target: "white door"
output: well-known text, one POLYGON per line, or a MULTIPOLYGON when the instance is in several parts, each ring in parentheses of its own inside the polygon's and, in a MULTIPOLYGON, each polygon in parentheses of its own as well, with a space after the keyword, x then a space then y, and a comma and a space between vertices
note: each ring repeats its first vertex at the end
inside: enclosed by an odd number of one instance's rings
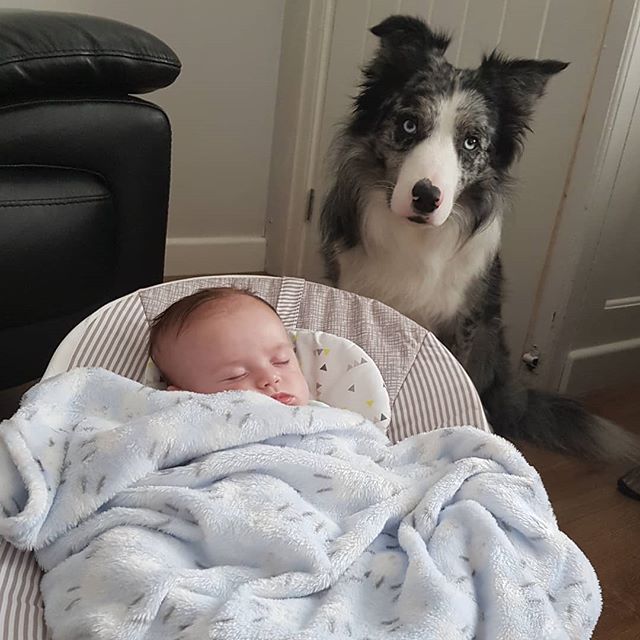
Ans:
POLYGON ((640 117, 640 91, 636 87, 634 111, 602 227, 599 231, 595 250, 584 262, 588 274, 584 288, 585 292, 574 321, 575 330, 568 344, 569 350, 561 384, 563 389, 571 393, 580 393, 590 389, 619 384, 633 380, 640 381, 640 117))
POLYGON ((506 217, 502 253, 507 277, 504 316, 508 329, 508 340, 515 363, 526 348, 525 338, 555 221, 561 206, 598 58, 610 8, 610 1, 558 0, 535 1, 527 0, 337 0, 329 3, 333 18, 327 38, 328 64, 323 82, 324 90, 316 142, 313 146, 316 157, 308 184, 315 190, 314 210, 310 221, 303 226, 303 238, 296 238, 300 247, 297 274, 312 280, 322 280, 324 273, 319 251, 317 223, 321 204, 327 186, 325 158, 337 125, 349 113, 359 80, 359 69, 375 49, 378 40, 367 30, 394 12, 425 17, 431 26, 451 32, 454 36, 447 55, 451 63, 461 67, 478 67, 483 52, 489 53, 495 46, 513 57, 553 58, 571 62, 569 68, 550 81, 547 96, 540 101, 524 155, 515 170, 518 181, 511 214, 506 217))

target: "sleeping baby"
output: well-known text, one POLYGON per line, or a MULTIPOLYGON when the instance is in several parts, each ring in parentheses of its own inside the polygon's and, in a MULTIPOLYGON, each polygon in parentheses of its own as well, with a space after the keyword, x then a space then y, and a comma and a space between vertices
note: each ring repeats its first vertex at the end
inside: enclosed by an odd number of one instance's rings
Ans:
MULTIPOLYGON (((601 610, 598 578, 582 553, 559 529, 538 474, 508 442, 474 427, 447 428, 420 434, 393 446, 376 425, 349 410, 312 406, 299 332, 296 339, 302 370, 281 319, 266 302, 240 289, 204 289, 172 305, 155 320, 151 333, 151 354, 171 389, 193 393, 160 392, 103 369, 76 369, 44 381, 28 393, 19 412, 0 428, 0 536, 19 548, 34 550, 45 573, 40 585, 52 638, 148 639, 331 638, 409 639, 558 638, 589 639, 601 610)), ((351 359, 333 368, 343 383, 351 385, 351 359)))
POLYGON ((150 343, 151 356, 167 383, 167 389, 209 393, 234 390, 259 392, 287 405, 307 405, 310 398, 309 390, 283 323, 273 308, 259 297, 239 289, 222 287, 203 289, 174 303, 155 319, 151 326, 150 343))

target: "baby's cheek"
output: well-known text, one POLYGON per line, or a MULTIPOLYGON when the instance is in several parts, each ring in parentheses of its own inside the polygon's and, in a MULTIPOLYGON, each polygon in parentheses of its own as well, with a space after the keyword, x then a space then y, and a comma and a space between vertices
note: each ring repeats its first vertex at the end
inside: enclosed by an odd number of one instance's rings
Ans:
POLYGON ((306 380, 301 373, 298 379, 298 392, 296 395, 302 399, 305 405, 310 399, 310 392, 309 387, 306 380))
POLYGON ((239 381, 232 381, 221 383, 221 391, 232 391, 236 390, 238 391, 249 390, 253 389, 251 383, 245 380, 239 381))

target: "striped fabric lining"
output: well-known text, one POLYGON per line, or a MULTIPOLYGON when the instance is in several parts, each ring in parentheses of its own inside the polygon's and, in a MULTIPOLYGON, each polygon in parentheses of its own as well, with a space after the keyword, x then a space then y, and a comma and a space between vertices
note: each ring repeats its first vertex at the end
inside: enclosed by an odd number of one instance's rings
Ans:
POLYGON ((172 282, 139 291, 139 296, 147 318, 150 321, 162 312, 174 302, 203 288, 231 286, 246 289, 261 297, 275 307, 278 303, 282 282, 288 280, 261 276, 208 276, 210 277, 196 278, 172 282))
POLYGON ((394 418, 389 435, 393 443, 419 433, 449 426, 475 426, 489 432, 489 428, 480 399, 468 376, 462 367, 431 333, 427 333, 423 344, 408 374, 392 408, 394 418))
POLYGON ((39 587, 41 573, 32 553, 20 551, 4 540, 0 540, 0 637, 4 640, 52 640, 44 621, 44 609, 39 587))
POLYGON ((278 297, 276 309, 283 323, 287 329, 292 329, 297 328, 300 306, 305 289, 305 280, 294 278, 283 278, 279 296, 278 297))
POLYGON ((80 340, 70 360, 68 369, 79 367, 102 367, 134 380, 141 380, 147 359, 148 343, 148 327, 144 311, 139 298, 135 293, 121 299, 106 309, 105 313, 96 317, 80 340))
MULTIPOLYGON (((451 425, 474 425, 489 431, 478 396, 463 368, 433 335, 395 311, 378 302, 295 278, 217 276, 173 282, 137 292, 115 302, 90 323, 71 356, 68 367, 100 366, 135 380, 141 381, 148 356, 148 322, 176 300, 206 286, 237 286, 250 289, 275 306, 286 326, 328 331, 355 341, 371 355, 383 373, 393 407, 389 436, 393 443, 423 431, 451 425)), ((0 541, 0 637, 5 640, 52 640, 44 623, 42 599, 39 590, 40 571, 31 553, 20 552, 5 541, 0 541)))

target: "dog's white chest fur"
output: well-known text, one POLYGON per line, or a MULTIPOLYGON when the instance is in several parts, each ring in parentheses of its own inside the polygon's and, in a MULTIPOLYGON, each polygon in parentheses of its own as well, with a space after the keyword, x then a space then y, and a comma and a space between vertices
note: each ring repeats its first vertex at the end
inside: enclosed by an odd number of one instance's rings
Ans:
POLYGON ((501 221, 498 216, 485 228, 462 244, 458 225, 451 219, 438 228, 417 225, 401 219, 390 212, 383 193, 373 193, 363 213, 362 244, 340 253, 337 257, 340 271, 339 287, 382 301, 435 332, 464 309, 466 294, 472 281, 485 271, 498 251, 501 231, 501 221))

